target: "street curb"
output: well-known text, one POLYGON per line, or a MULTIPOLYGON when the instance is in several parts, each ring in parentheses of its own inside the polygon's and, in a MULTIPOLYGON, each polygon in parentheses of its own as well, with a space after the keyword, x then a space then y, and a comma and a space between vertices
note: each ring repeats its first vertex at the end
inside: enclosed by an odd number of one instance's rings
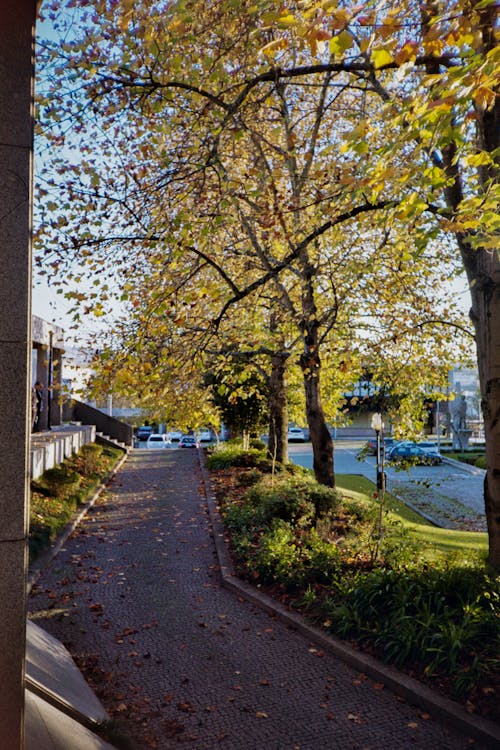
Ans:
POLYGON ((377 660, 370 655, 357 651, 315 626, 308 624, 303 616, 291 610, 258 589, 237 577, 229 552, 227 537, 211 485, 209 474, 205 463, 203 450, 199 449, 198 454, 214 541, 223 585, 252 603, 275 615, 283 622, 354 668, 366 674, 409 702, 452 724, 471 736, 488 744, 488 749, 500 748, 500 728, 494 723, 480 717, 468 714, 459 704, 441 696, 416 680, 377 660))
POLYGON ((56 539, 51 546, 46 549, 33 563, 29 568, 27 578, 27 595, 29 595, 33 586, 41 572, 48 566, 64 545, 70 535, 75 529, 89 510, 95 503, 108 484, 114 477, 121 468, 129 455, 129 451, 127 451, 112 470, 104 482, 99 485, 91 498, 78 508, 73 516, 63 528, 56 539))
POLYGON ((484 475, 486 474, 486 470, 480 468, 463 462, 458 461, 454 459, 448 458, 446 456, 442 455, 443 462, 447 464, 463 471, 470 474, 478 476, 484 475))

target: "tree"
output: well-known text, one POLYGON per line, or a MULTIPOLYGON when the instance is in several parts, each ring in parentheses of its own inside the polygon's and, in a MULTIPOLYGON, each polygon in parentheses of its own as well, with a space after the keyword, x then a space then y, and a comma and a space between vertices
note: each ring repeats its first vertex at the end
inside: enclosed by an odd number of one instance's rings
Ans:
POLYGON ((310 76, 333 66, 319 49, 325 41, 335 56, 333 65, 369 79, 371 92, 382 102, 378 126, 391 123, 391 137, 384 148, 371 149, 366 137, 376 124, 369 112, 346 137, 346 150, 351 157, 362 156, 366 188, 376 196, 393 193, 394 165, 398 165, 399 181, 406 186, 407 196, 402 206, 409 220, 415 221, 426 213, 435 217, 435 225, 452 234, 471 289, 471 319, 474 325, 486 442, 487 466, 484 495, 489 537, 489 562, 494 569, 500 569, 500 324, 499 198, 500 130, 498 3, 494 0, 466 2, 458 0, 451 2, 402 2, 388 9, 367 4, 350 9, 339 4, 311 3, 305 8, 293 5, 286 13, 279 10, 264 20, 273 27, 273 41, 266 48, 273 58, 271 68, 280 79, 305 75, 296 65, 298 51, 306 47, 319 64, 310 66, 310 76))
MULTIPOLYGON (((188 260, 189 274, 199 273, 200 262, 209 264, 223 282, 227 295, 213 292, 223 308, 216 316, 217 326, 231 307, 268 285, 273 288, 276 300, 269 315, 280 344, 270 348, 275 389, 284 378, 284 363, 299 340, 301 344, 300 362, 303 374, 306 408, 314 452, 316 478, 333 486, 333 447, 322 404, 320 387, 321 349, 337 329, 347 331, 346 322, 358 304, 356 290, 360 262, 368 274, 370 265, 356 247, 348 264, 345 247, 335 254, 335 228, 352 223, 356 217, 381 211, 391 202, 368 199, 352 178, 350 165, 342 157, 339 139, 330 137, 341 122, 347 128, 358 117, 359 97, 356 87, 343 83, 343 112, 340 123, 335 105, 339 96, 331 71, 324 71, 311 91, 301 80, 299 86, 265 77, 249 96, 238 96, 229 109, 220 87, 233 86, 234 49, 225 50, 215 78, 218 93, 200 92, 194 81, 207 76, 210 64, 217 64, 219 52, 207 55, 199 69, 199 49, 185 84, 164 78, 179 71, 179 57, 164 54, 163 41, 173 52, 177 48, 148 7, 136 5, 130 18, 137 35, 125 37, 118 50, 116 39, 117 10, 108 11, 104 37, 114 42, 111 65, 97 66, 97 81, 88 69, 87 99, 105 103, 101 132, 112 134, 104 148, 105 157, 118 150, 116 120, 126 110, 132 121, 125 124, 123 152, 135 150, 137 167, 127 160, 127 175, 107 177, 97 159, 84 161, 90 184, 77 192, 73 181, 64 185, 74 204, 78 196, 83 210, 101 203, 101 213, 112 208, 118 224, 124 220, 116 210, 118 206, 140 231, 100 238, 100 249, 127 243, 127 251, 141 243, 170 242, 166 255, 170 272, 186 264, 185 255, 193 255, 195 264, 188 260), (276 324, 277 308, 293 323, 297 338, 286 344, 276 324), (249 267, 241 284, 242 252, 249 267), (325 188, 336 177, 340 183, 333 191, 325 188), (168 132, 168 147, 157 153, 168 132), (345 297, 348 288, 354 289, 355 299, 345 297), (155 27, 152 49, 147 35, 155 27), (166 215, 166 203, 174 208, 171 216, 166 215), (134 187, 126 190, 131 171, 134 187), (177 100, 170 89, 183 92, 177 100), (160 38, 163 52, 157 55, 160 38), (318 295, 325 300, 319 307, 318 295)), ((219 39, 214 51, 229 37, 232 22, 213 9, 203 21, 208 36, 219 39)), ((284 456, 284 401, 281 396, 274 401, 276 412, 271 419, 271 449, 284 456)), ((97 241, 91 229, 80 231, 70 242, 99 270, 97 241)), ((244 46, 252 73, 259 65, 245 33, 236 46, 244 46)), ((179 40, 195 52, 198 37, 191 32, 179 40)), ((372 243, 375 250, 381 241, 373 230, 359 240, 372 243)), ((76 118, 82 107, 82 94, 72 95, 76 118)), ((127 257, 125 262, 136 273, 141 261, 127 257)), ((79 44, 70 51, 88 54, 88 44, 79 44)), ((86 112, 79 126, 80 134, 88 125, 86 112)), ((337 340, 336 345, 342 352, 346 346, 337 340)))
MULTIPOLYGON (((328 33, 312 14, 305 22, 307 45, 295 46, 266 28, 263 33, 271 38, 262 51, 257 32, 263 4, 240 8, 212 4, 197 16, 194 3, 151 8, 149 3, 99 5, 100 34, 62 48, 70 54, 64 73, 73 88, 61 109, 77 118, 80 136, 90 124, 92 114, 105 116, 99 136, 88 145, 89 154, 98 141, 104 145, 99 159, 79 161, 78 168, 85 170, 86 182, 76 191, 62 166, 70 208, 79 200, 81 206, 113 215, 119 225, 131 223, 135 230, 96 239, 90 227, 71 236, 69 245, 90 256, 90 266, 99 269, 95 247, 128 246, 118 257, 130 266, 130 249, 174 239, 168 250, 172 269, 188 251, 210 263, 231 289, 221 311, 248 298, 267 283, 274 285, 282 312, 287 310, 299 332, 303 350, 301 356, 308 415, 315 452, 315 467, 319 480, 333 485, 332 448, 319 393, 320 347, 339 323, 336 294, 324 272, 338 238, 329 246, 325 236, 343 224, 352 232, 356 217, 379 214, 376 228, 361 222, 357 235, 361 243, 368 236, 374 247, 384 246, 384 224, 412 221, 423 236, 429 234, 427 225, 418 222, 420 206, 405 174, 407 159, 399 154, 395 168, 363 171, 359 158, 371 150, 379 154, 387 146, 382 128, 371 128, 371 118, 385 116, 386 95, 375 73, 384 68, 380 60, 335 61, 354 45, 349 32, 336 34, 325 64, 310 64, 319 40, 328 33), (224 268, 229 257, 234 264, 235 253, 214 258, 212 230, 218 234, 226 213, 243 227, 244 246, 255 264, 247 284, 237 285, 224 268), (120 122, 127 112, 121 154, 127 153, 126 169, 115 176, 120 122), (277 52, 294 65, 284 68, 266 64, 277 52), (318 295, 327 288, 333 304, 318 305, 318 295), (238 162, 236 171, 227 164, 235 155, 238 162), (252 176, 253 193, 245 189, 252 176), (384 208, 395 212, 388 221, 384 208), (296 65, 307 57, 309 66, 296 65), (392 193, 389 198, 381 195, 383 189, 392 193), (75 78, 83 85, 74 89, 75 78), (244 157, 243 142, 250 156, 244 157)), ((296 26, 293 13, 284 20, 279 12, 264 19, 285 29, 296 26)), ((422 247, 417 246, 406 262, 419 263, 422 247)), ((348 25, 349 15, 345 10, 335 24, 348 25)), ((354 18, 362 28, 367 22, 354 18)))
POLYGON ((234 361, 229 360, 224 367, 219 367, 216 372, 208 372, 205 376, 205 385, 210 389, 212 401, 220 412, 224 423, 232 436, 239 435, 243 436, 244 447, 248 449, 250 436, 264 426, 267 416, 268 384, 256 370, 250 366, 241 364, 236 365, 234 361))

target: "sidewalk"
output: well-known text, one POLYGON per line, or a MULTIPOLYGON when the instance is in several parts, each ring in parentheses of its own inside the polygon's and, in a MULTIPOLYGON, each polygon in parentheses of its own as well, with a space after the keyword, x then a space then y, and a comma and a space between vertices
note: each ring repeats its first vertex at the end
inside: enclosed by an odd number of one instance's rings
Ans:
MULTIPOLYGON (((34 622, 62 641, 69 649, 110 715, 125 720, 139 750, 155 747, 164 750, 182 745, 194 750, 255 750, 263 746, 268 750, 397 750, 434 748, 459 750, 472 747, 466 730, 450 726, 398 698, 379 681, 371 680, 361 669, 353 669, 326 648, 255 604, 223 586, 196 451, 136 451, 129 456, 105 498, 101 498, 33 587, 30 599, 30 615, 34 622)), ((475 742, 477 750, 495 747, 490 741, 475 742)))

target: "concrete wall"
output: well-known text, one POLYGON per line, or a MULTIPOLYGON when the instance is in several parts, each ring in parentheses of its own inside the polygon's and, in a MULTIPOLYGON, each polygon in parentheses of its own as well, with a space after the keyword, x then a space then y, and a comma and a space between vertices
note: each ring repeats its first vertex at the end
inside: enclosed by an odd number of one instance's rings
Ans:
POLYGON ((95 425, 98 432, 113 438, 127 446, 133 446, 133 430, 132 426, 106 414, 100 410, 79 401, 73 400, 65 404, 64 417, 68 421, 78 421, 84 424, 90 424, 95 425))
POLYGON ((66 426, 41 434, 36 434, 32 436, 30 452, 30 477, 36 479, 45 471, 61 463, 79 450, 83 445, 95 442, 96 438, 96 429, 94 425, 84 425, 80 426, 66 426))
POLYGON ((0 599, 2 606, 0 625, 0 745, 11 750, 21 750, 24 745, 24 675, 26 628, 27 529, 28 509, 28 450, 30 426, 31 314, 31 220, 33 113, 33 44, 35 13, 35 0, 2 0, 0 12, 0 318, 0 516, 0 599))

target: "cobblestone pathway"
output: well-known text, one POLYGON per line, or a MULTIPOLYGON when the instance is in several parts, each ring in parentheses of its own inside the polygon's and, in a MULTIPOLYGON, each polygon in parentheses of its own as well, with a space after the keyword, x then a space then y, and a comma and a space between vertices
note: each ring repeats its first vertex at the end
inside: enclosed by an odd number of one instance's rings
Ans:
POLYGON ((419 749, 460 750, 474 744, 465 736, 397 698, 382 686, 353 670, 277 620, 220 586, 216 559, 195 451, 134 451, 105 495, 97 504, 37 582, 30 597, 30 617, 66 644, 112 716, 124 719, 140 750, 155 747, 161 750, 182 746, 195 750, 338 750, 396 750, 419 749))

